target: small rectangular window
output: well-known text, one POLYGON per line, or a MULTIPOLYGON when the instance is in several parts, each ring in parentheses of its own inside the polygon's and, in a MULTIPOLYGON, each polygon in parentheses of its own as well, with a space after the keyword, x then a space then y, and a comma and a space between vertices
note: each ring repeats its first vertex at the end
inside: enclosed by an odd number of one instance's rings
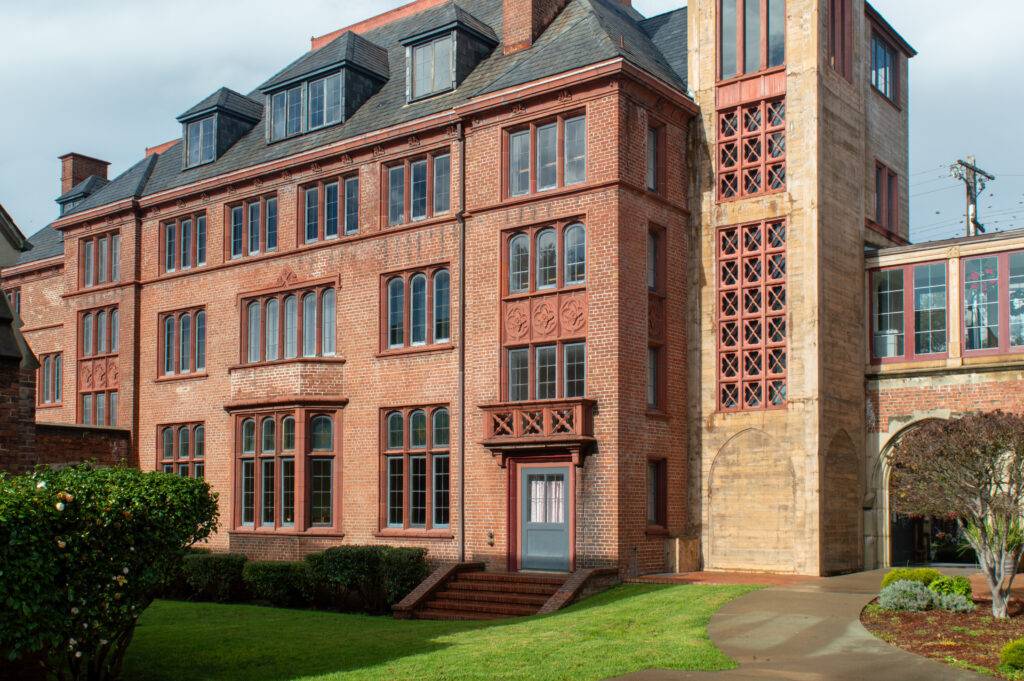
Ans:
POLYGON ((271 101, 271 140, 277 140, 300 133, 302 129, 302 85, 274 94, 271 101))
POLYGON ((405 222, 404 202, 405 180, 405 170, 404 165, 397 165, 388 169, 388 212, 390 225, 399 225, 405 222))
POLYGON ((387 524, 391 527, 403 527, 404 493, 403 457, 387 457, 387 524))
POLYGON ((586 356, 586 344, 582 343, 572 343, 564 345, 564 398, 580 398, 585 396, 586 356))
POLYGON ((172 272, 176 270, 176 234, 177 226, 174 222, 165 224, 165 272, 172 272))
POLYGON ((874 354, 876 358, 900 357, 904 355, 905 340, 904 331, 904 274, 902 269, 878 272, 874 276, 874 314, 873 327, 874 338, 873 342, 874 354))
POLYGON ((330 526, 332 522, 332 501, 333 491, 332 476, 333 460, 329 458, 311 458, 310 462, 310 522, 312 526, 330 526))
POLYGON ((359 227, 359 182, 358 177, 350 177, 345 180, 345 234, 352 234, 357 232, 359 227))
POLYGON ((647 243, 647 264, 646 268, 647 272, 647 286, 650 291, 657 291, 659 279, 659 261, 660 257, 659 248, 659 238, 657 234, 649 231, 647 243))
POLYGON ((649 347, 647 361, 647 406, 651 409, 658 409, 660 405, 659 397, 661 388, 660 383, 661 379, 660 374, 660 348, 656 347, 649 347))
POLYGON ((319 237, 319 233, 318 216, 319 208, 318 187, 314 186, 305 189, 305 243, 311 243, 317 241, 319 237))
POLYGON ((875 90, 891 100, 895 100, 897 95, 897 78, 898 58, 896 50, 887 41, 873 33, 871 43, 871 83, 875 90))
POLYGON ((410 474, 409 478, 410 494, 410 527, 422 528, 426 526, 427 510, 427 469, 425 456, 413 456, 409 458, 410 474))
MULTIPOLYGON (((278 234, 278 223, 277 198, 268 198, 265 203, 266 217, 266 251, 271 252, 277 250, 278 234)), ((204 235, 205 233, 205 219, 204 221, 204 235)))
POLYGON ((514 133, 509 136, 510 151, 509 156, 510 160, 509 167, 510 176, 509 181, 509 192, 511 196, 518 196, 527 194, 530 190, 530 132, 524 131, 514 133))
POLYGON ((107 249, 108 240, 106 237, 102 237, 97 240, 98 265, 97 272, 98 284, 106 283, 109 263, 109 253, 107 249))
POLYGON ((213 115, 198 121, 188 123, 186 133, 186 148, 187 166, 190 167, 214 161, 215 151, 215 123, 213 115))
POLYGON ((537 347, 535 359, 536 385, 536 399, 554 399, 556 395, 556 378, 557 366, 556 361, 557 351, 554 345, 537 347))
POLYGON ((231 258, 240 258, 243 254, 243 225, 244 215, 243 207, 239 205, 231 208, 231 258))
POLYGON ((180 264, 182 269, 186 269, 191 268, 192 230, 192 223, 191 219, 185 219, 180 222, 180 264))
POLYGON ((260 201, 255 201, 248 204, 248 254, 257 254, 260 250, 260 234, 261 224, 260 213, 260 201))
POLYGON ((89 425, 93 423, 93 394, 85 394, 82 399, 82 424, 89 425))
POLYGON ((647 468, 647 525, 664 527, 666 523, 665 514, 665 499, 667 487, 665 477, 666 461, 648 461, 647 468))
POLYGON ((647 189, 654 192, 658 191, 659 179, 658 175, 659 155, 659 133, 656 128, 650 127, 647 132, 646 171, 646 185, 647 189))
POLYGON ((280 521, 282 526, 290 527, 294 525, 295 519, 295 464, 293 458, 281 458, 280 463, 281 491, 281 516, 280 521))
POLYGON ((91 287, 95 285, 94 259, 95 255, 95 242, 91 240, 84 242, 84 286, 91 287))
POLYGON ((525 401, 529 399, 529 350, 526 348, 508 349, 508 401, 525 401))
POLYGON ((432 482, 433 492, 433 526, 439 528, 449 526, 450 518, 450 482, 449 457, 445 455, 433 456, 433 478, 432 482))
POLYGON ((273 458, 261 459, 261 525, 273 525, 275 521, 275 462, 273 458))
POLYGON ((241 461, 241 519, 243 525, 253 525, 255 518, 255 464, 253 460, 249 459, 241 461))
POLYGON ((412 61, 411 66, 412 98, 414 99, 445 91, 452 88, 453 84, 452 45, 453 38, 450 34, 431 42, 414 46, 411 51, 412 61))
POLYGON ((914 307, 915 355, 943 353, 947 352, 947 320, 946 263, 934 263, 914 267, 914 307))
POLYGON ((536 132, 537 164, 537 190, 541 191, 557 187, 557 123, 552 123, 537 128, 536 132))
POLYGON ((336 238, 338 234, 339 208, 339 187, 338 183, 334 182, 324 186, 325 195, 324 199, 325 205, 325 215, 324 238, 327 239, 336 238))
POLYGON ((564 182, 567 186, 586 181, 586 124, 584 115, 564 121, 564 182))
POLYGON ((427 215, 427 160, 424 159, 411 162, 411 219, 415 221, 424 219, 427 215))
POLYGON ((435 215, 445 213, 450 210, 450 187, 451 183, 450 176, 450 154, 444 154, 434 157, 433 162, 433 212, 435 215))
POLYGON ((111 282, 118 282, 120 279, 120 268, 121 246, 120 234, 114 234, 111 238, 111 282))

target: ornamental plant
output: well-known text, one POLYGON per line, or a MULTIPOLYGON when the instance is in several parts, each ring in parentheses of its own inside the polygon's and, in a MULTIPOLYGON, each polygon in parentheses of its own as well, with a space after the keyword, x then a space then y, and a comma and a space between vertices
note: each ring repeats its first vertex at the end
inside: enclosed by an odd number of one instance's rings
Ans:
POLYGON ((893 582, 882 589, 879 595, 878 604, 882 609, 892 611, 924 611, 932 607, 934 600, 934 596, 928 588, 919 582, 903 580, 893 582))
POLYGON ((185 548, 209 536, 216 529, 217 499, 204 481, 120 467, 97 469, 84 465, 57 470, 45 469, 17 477, 0 476, 0 651, 12 661, 36 657, 60 681, 104 681, 117 678, 139 617, 173 573, 185 548))

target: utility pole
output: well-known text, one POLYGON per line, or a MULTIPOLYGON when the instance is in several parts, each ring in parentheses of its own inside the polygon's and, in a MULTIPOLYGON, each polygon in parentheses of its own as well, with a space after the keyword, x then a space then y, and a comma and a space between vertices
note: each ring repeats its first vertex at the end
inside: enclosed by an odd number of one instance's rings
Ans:
POLYGON ((978 196, 986 188, 986 180, 993 181, 997 178, 976 166, 976 158, 972 155, 965 160, 959 160, 950 167, 950 173, 953 178, 964 182, 966 190, 966 216, 967 236, 973 236, 986 231, 984 225, 978 221, 978 196))

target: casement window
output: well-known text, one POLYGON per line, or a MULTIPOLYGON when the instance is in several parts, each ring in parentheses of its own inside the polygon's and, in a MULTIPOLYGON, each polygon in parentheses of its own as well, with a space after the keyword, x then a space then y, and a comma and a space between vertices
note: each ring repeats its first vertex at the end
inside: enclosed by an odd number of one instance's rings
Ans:
POLYGON ((20 288, 10 288, 3 291, 6 296, 11 310, 16 316, 20 317, 21 313, 21 293, 20 288))
POLYGON ((306 358, 331 357, 336 354, 336 293, 332 286, 323 285, 244 299, 242 303, 242 364, 252 364, 294 359, 301 355, 306 358))
POLYGON ((506 192, 508 196, 515 197, 578 184, 586 181, 586 117, 577 113, 569 115, 563 115, 511 129, 506 133, 506 155, 508 171, 506 192))
POLYGON ((193 167, 214 161, 216 151, 215 138, 215 116, 211 116, 189 123, 186 127, 186 167, 193 167))
POLYGON ((358 176, 353 175, 344 178, 323 180, 315 184, 303 187, 300 191, 303 218, 300 239, 302 243, 309 244, 338 238, 341 229, 347 235, 357 233, 359 224, 359 183, 358 176))
POLYGON ((717 153, 718 175, 718 194, 720 201, 783 191, 786 187, 786 105, 785 98, 758 102, 724 110, 718 113, 718 144, 717 153))
POLYGON ((271 141, 275 141, 298 134, 302 132, 302 86, 300 85, 273 94, 271 98, 271 116, 270 131, 271 141))
POLYGON ((81 393, 79 400, 79 423, 84 425, 117 426, 118 396, 118 391, 106 391, 104 392, 97 392, 81 393))
POLYGON ((450 523, 450 415, 447 407, 413 407, 382 411, 381 437, 382 445, 382 526, 386 528, 420 530, 447 528, 450 523))
POLYGON ((161 224, 161 254, 162 272, 168 273, 206 265, 207 223, 205 213, 179 217, 161 224))
POLYGON ((157 462, 159 469, 165 473, 198 479, 205 479, 205 426, 201 423, 187 423, 167 425, 159 427, 157 462))
POLYGON ((667 524, 667 461, 663 459, 647 461, 646 492, 646 520, 649 527, 665 528, 667 524))
POLYGON ((119 311, 117 306, 109 307, 90 310, 81 315, 79 357, 86 358, 111 355, 119 353, 119 311))
POLYGON ((899 187, 898 176, 891 170, 880 163, 876 163, 875 188, 875 221, 878 226, 895 233, 899 226, 898 210, 899 204, 899 187))
MULTIPOLYGON (((227 240, 228 258, 234 259, 278 251, 278 198, 274 195, 248 199, 227 207, 229 231, 227 240)), ((205 237, 205 221, 202 229, 205 237)))
POLYGON ((745 411, 782 408, 787 402, 788 338, 787 317, 787 224, 780 219, 766 222, 719 228, 717 236, 718 344, 718 408, 723 411, 745 411))
POLYGON ((584 340, 572 341, 507 348, 503 360, 505 379, 505 399, 510 402, 523 401, 582 398, 586 396, 586 344, 584 340))
POLYGON ((851 0, 829 0, 829 62, 838 73, 848 80, 852 82, 852 19, 851 0))
POLYGON ((566 222, 511 232, 506 235, 504 265, 507 271, 505 295, 532 293, 586 284, 586 227, 580 222, 566 222))
POLYGON ((206 312, 202 307, 160 314, 159 320, 160 338, 158 351, 161 358, 161 375, 166 376, 206 373, 206 312))
POLYGON ((342 75, 340 72, 309 82, 308 87, 308 129, 312 130, 341 122, 343 114, 342 102, 343 98, 343 82, 342 75))
POLYGON ((444 266, 384 275, 382 279, 382 316, 381 343, 382 351, 394 350, 449 343, 451 339, 451 328, 450 273, 444 266))
POLYGON ((82 238, 79 243, 80 253, 80 280, 81 286, 86 288, 120 281, 120 263, 121 253, 119 233, 113 232, 82 238))
POLYGON ((645 185, 648 191, 656 192, 659 191, 660 179, 660 160, 662 155, 660 150, 662 134, 662 130, 656 127, 649 127, 647 130, 646 141, 646 170, 645 185))
POLYGON ((291 532, 319 528, 336 528, 337 476, 338 472, 337 457, 339 437, 336 431, 336 411, 326 412, 300 410, 236 415, 236 456, 237 526, 291 532))
POLYGON ((997 254, 963 260, 963 345, 965 354, 1024 353, 1024 252, 997 254))
POLYGON ((719 13, 719 44, 720 48, 719 79, 729 79, 741 74, 753 74, 763 70, 780 66, 785 63, 785 0, 720 0, 719 13))
POLYGON ((870 82, 875 91, 879 93, 891 101, 895 102, 898 96, 899 54, 894 46, 876 33, 873 33, 871 39, 871 61, 870 82))
POLYGON ((878 362, 941 357, 947 353, 947 275, 945 262, 901 266, 877 271, 871 274, 872 333, 871 345, 873 359, 878 362))
POLYGON ((58 352, 40 355, 38 359, 40 365, 38 372, 37 405, 42 406, 53 406, 62 404, 63 376, 63 370, 62 353, 58 352))
POLYGON ((387 225, 394 226, 419 221, 450 212, 451 172, 450 153, 444 152, 406 160, 397 164, 386 167, 384 171, 387 189, 387 225))
POLYGON ((413 100, 451 90, 455 85, 454 34, 448 34, 431 41, 412 46, 407 49, 407 55, 409 66, 409 99, 413 100))

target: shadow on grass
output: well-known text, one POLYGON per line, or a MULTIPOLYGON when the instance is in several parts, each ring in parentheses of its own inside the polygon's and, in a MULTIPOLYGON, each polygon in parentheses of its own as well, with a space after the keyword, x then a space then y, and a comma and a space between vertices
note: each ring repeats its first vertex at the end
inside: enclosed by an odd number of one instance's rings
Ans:
POLYGON ((650 610, 665 606, 682 616, 704 633, 703 637, 692 632, 685 643, 704 644, 712 654, 703 656, 721 668, 702 624, 731 595, 718 596, 709 602, 698 592, 685 599, 674 598, 667 604, 657 593, 686 587, 666 585, 623 585, 551 615, 481 622, 405 621, 382 617, 254 606, 158 601, 143 615, 125 663, 125 681, 199 679, 262 681, 281 681, 310 677, 377 679, 408 678, 541 678, 602 678, 605 672, 637 664, 632 661, 648 643, 646 634, 631 634, 629 623, 659 616, 650 610), (598 650, 605 642, 618 648, 620 660, 593 660, 594 653, 581 652, 573 659, 565 657, 579 642, 598 650), (519 668, 524 659, 545 671, 538 676, 519 668))

